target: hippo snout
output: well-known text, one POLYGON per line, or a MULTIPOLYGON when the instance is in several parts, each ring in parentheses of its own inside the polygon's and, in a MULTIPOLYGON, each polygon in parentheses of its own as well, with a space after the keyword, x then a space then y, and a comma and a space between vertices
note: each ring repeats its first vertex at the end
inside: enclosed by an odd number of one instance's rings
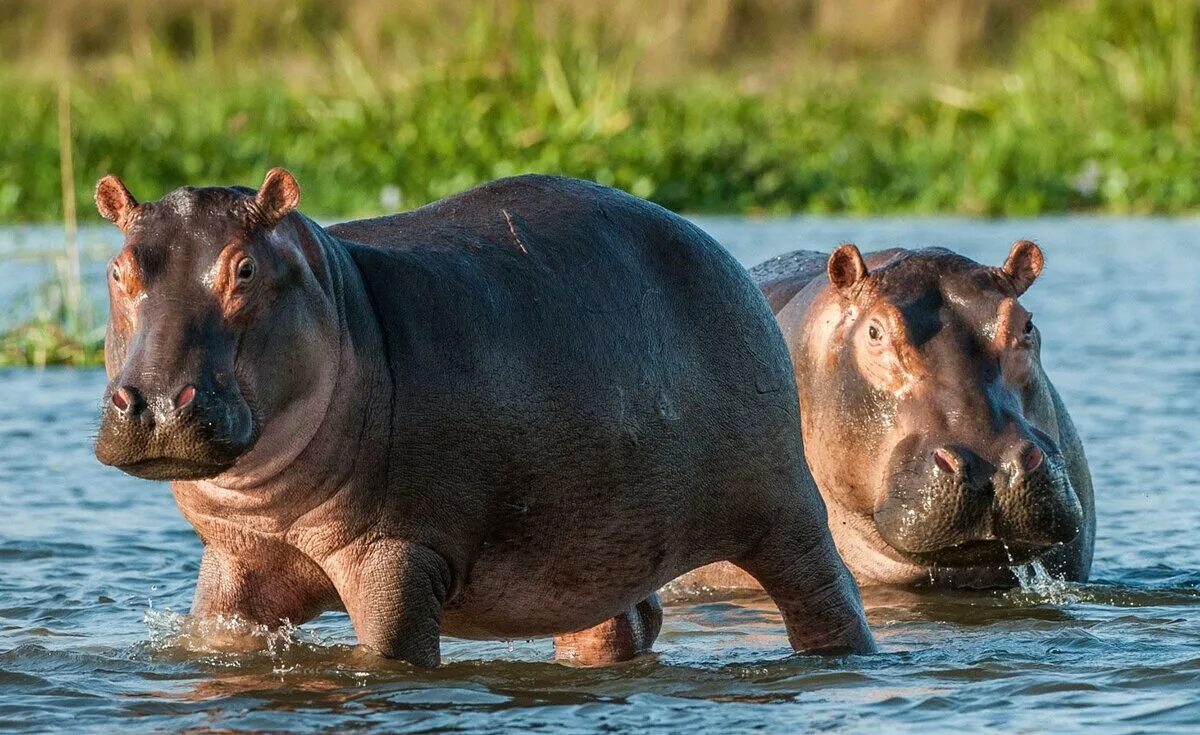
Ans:
POLYGON ((997 534, 1003 539, 1010 538, 1020 544, 1049 547, 1068 543, 1074 540, 1084 526, 1083 509, 1076 493, 1070 482, 1064 459, 1055 447, 1048 452, 1035 444, 1009 455, 999 474, 1000 488, 995 502, 997 534))
POLYGON ((187 383, 164 390, 156 390, 141 386, 114 382, 105 394, 95 452, 99 461, 141 478, 159 480, 193 480, 213 477, 228 469, 253 443, 254 425, 248 405, 240 396, 217 388, 187 383))
POLYGON ((920 563, 953 566, 1022 563, 1038 556, 1051 547, 1071 542, 1083 528, 1083 510, 1068 478, 1063 459, 1055 447, 1028 440, 1015 443, 990 461, 967 447, 942 445, 928 451, 912 440, 899 446, 890 464, 888 489, 876 505, 874 519, 881 538, 900 554, 920 563))

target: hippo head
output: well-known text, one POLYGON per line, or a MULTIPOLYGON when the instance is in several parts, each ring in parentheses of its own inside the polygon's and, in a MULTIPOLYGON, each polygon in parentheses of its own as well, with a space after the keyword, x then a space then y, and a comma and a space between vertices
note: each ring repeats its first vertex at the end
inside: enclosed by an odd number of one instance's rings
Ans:
POLYGON ((304 435, 295 415, 329 388, 330 355, 337 343, 336 316, 329 289, 321 285, 322 261, 301 215, 292 213, 299 200, 299 186, 287 170, 273 169, 258 192, 243 188, 182 188, 155 202, 138 203, 116 176, 107 176, 96 185, 98 211, 125 232, 124 245, 107 269, 110 311, 104 355, 108 377, 95 451, 99 461, 147 479, 192 480, 215 477, 233 468, 260 442, 268 425, 276 426, 273 435, 304 435))
POLYGON ((1054 546, 1072 541, 1083 524, 1081 504, 1069 481, 1061 449, 1053 393, 1039 363, 1041 338, 1031 314, 1018 300, 1040 274, 1044 256, 1033 242, 1019 241, 1001 268, 987 267, 946 250, 887 251, 872 258, 870 269, 855 245, 843 245, 828 260, 829 287, 818 297, 806 339, 809 366, 799 376, 806 448, 828 501, 859 518, 873 544, 891 558, 926 567, 1004 566, 1029 561, 1054 546))

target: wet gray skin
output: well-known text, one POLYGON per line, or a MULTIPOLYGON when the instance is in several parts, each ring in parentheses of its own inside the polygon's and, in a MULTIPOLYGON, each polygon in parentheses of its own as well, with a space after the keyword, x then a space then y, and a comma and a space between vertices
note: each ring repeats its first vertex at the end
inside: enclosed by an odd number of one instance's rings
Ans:
MULTIPOLYGON (((1009 567, 1036 560, 1057 578, 1086 581, 1091 565, 1095 524, 1091 480, 1083 449, 1067 411, 1041 365, 1041 337, 1033 318, 1018 300, 1042 272, 1043 254, 1034 243, 1019 241, 1002 267, 988 267, 944 249, 889 250, 862 256, 853 245, 842 246, 831 255, 802 251, 779 256, 750 270, 777 315, 790 348, 795 369, 807 458, 829 510, 836 545, 860 584, 927 585, 958 587, 1012 586, 1016 581, 1009 567)), ((682 586, 733 587, 754 585, 734 568, 720 566, 698 571, 681 582, 682 586)))

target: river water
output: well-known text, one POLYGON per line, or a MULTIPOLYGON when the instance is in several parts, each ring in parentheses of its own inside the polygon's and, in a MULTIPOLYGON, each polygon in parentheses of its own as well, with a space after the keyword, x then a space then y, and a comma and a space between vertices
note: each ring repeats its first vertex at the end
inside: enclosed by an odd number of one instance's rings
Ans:
MULTIPOLYGON (((1082 432, 1096 486, 1099 524, 1093 581, 1083 586, 1053 583, 1024 568, 1028 588, 1011 592, 918 595, 899 590, 865 590, 869 617, 881 647, 880 655, 828 660, 791 654, 777 613, 766 599, 673 601, 654 655, 606 669, 579 669, 551 663, 549 641, 480 643, 444 639, 444 667, 428 673, 357 655, 346 616, 331 613, 297 630, 269 636, 258 653, 217 652, 187 616, 201 545, 177 512, 165 485, 132 479, 96 463, 89 448, 104 378, 97 370, 0 371, 0 730, 138 732, 191 730, 272 731, 626 731, 827 730, 853 732, 1198 732, 1200 726, 1200 233, 1197 221, 1101 219, 969 220, 758 220, 703 219, 700 223, 748 265, 796 247, 828 249, 845 240, 864 247, 943 245, 998 265, 1016 237, 1036 238, 1047 252, 1047 271, 1022 301, 1034 312, 1044 336, 1044 362, 1082 432)), ((13 304, 3 318, 15 319, 34 303, 19 292, 44 276, 44 265, 17 255, 58 246, 54 229, 0 230, 0 304, 13 304)), ((102 258, 116 246, 112 231, 83 233, 93 294, 102 258)))

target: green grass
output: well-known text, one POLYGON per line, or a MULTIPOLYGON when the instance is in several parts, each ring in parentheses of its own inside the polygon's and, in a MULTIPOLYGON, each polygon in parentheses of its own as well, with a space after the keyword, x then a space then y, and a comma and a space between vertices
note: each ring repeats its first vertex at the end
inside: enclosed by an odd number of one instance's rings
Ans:
MULTIPOLYGON (((761 92, 741 92, 739 75, 708 71, 666 83, 642 84, 644 43, 618 48, 584 32, 536 32, 517 9, 502 26, 472 23, 450 57, 408 67, 399 77, 364 61, 347 42, 328 41, 328 59, 272 67, 213 57, 207 40, 187 61, 164 53, 76 70, 71 79, 76 196, 81 213, 94 218, 89 194, 96 178, 112 170, 122 175, 138 197, 154 197, 186 183, 256 183, 271 165, 287 165, 299 176, 309 212, 332 217, 377 213, 399 200, 403 207, 419 205, 491 178, 526 171, 556 172, 610 183, 675 209, 693 212, 792 212, 1023 214, 1083 210, 1178 213, 1200 209, 1200 189, 1191 180, 1200 160, 1197 84, 1198 0, 1097 0, 1036 15, 1019 36, 1007 62, 945 72, 907 62, 897 65, 794 60, 790 72, 761 92)), ((9 103, 0 107, 0 222, 61 220, 56 84, 8 67, 0 76, 9 103)))
MULTIPOLYGON (((139 198, 154 198, 184 183, 257 184, 269 166, 286 165, 300 178, 306 212, 325 217, 353 217, 420 205, 492 178, 535 170, 599 180, 684 212, 1027 215, 1069 211, 1176 214, 1200 211, 1200 157, 1196 43, 1200 35, 1200 0, 1095 0, 1062 4, 1032 15, 1007 47, 967 67, 939 69, 917 59, 882 64, 864 56, 835 60, 816 47, 792 56, 755 85, 753 53, 664 78, 650 73, 653 39, 619 43, 592 26, 537 27, 526 3, 496 15, 468 14, 461 34, 434 39, 438 51, 401 57, 366 53, 341 34, 307 36, 276 63, 246 62, 203 22, 191 25, 189 52, 152 40, 143 51, 79 64, 67 74, 74 165, 69 196, 84 218, 95 218, 90 189, 100 175, 116 171, 139 198)), ((60 172, 58 82, 9 61, 0 64, 6 104, 0 106, 0 222, 62 220, 64 201, 60 172)), ((71 316, 72 306, 0 336, 0 363, 96 361, 95 327, 71 316)))

